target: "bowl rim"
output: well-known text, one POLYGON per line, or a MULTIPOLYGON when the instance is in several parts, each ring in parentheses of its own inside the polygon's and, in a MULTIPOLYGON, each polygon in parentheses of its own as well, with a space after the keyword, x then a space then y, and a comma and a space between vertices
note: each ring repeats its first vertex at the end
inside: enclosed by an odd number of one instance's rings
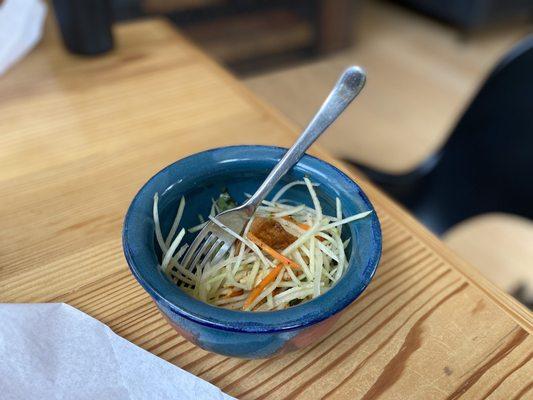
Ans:
POLYGON ((150 280, 145 278, 137 264, 137 257, 132 250, 133 239, 128 235, 133 213, 138 212, 140 197, 147 194, 147 187, 180 163, 190 162, 194 159, 216 153, 246 150, 247 158, 254 151, 269 153, 278 159, 287 149, 282 147, 258 145, 238 145, 213 148, 195 153, 171 163, 152 176, 136 193, 129 207, 124 220, 122 234, 123 251, 130 270, 141 286, 149 293, 156 303, 161 302, 171 311, 179 316, 208 327, 233 332, 258 333, 271 333, 289 331, 300 329, 316 324, 340 312, 360 296, 374 276, 382 254, 382 236, 380 222, 374 207, 360 186, 343 172, 331 164, 313 156, 305 154, 297 165, 312 163, 333 174, 356 193, 370 210, 374 211, 371 215, 372 240, 374 245, 370 259, 364 269, 365 273, 361 284, 357 286, 349 281, 350 267, 354 261, 351 257, 347 270, 341 278, 330 290, 318 297, 302 304, 285 310, 261 312, 252 312, 226 309, 208 304, 197 299, 180 290, 172 294, 179 299, 179 304, 169 300, 150 280), (352 289, 339 292, 341 288, 352 289))

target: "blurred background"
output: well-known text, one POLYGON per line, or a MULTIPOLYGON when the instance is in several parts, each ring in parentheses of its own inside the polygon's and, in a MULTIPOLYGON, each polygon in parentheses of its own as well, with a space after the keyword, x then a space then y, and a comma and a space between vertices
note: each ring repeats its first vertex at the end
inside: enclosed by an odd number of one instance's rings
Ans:
MULTIPOLYGON (((533 40, 532 33, 533 0, 390 0, 234 0, 54 0, 48 2, 50 12, 46 23, 60 25, 65 46, 73 53, 95 56, 113 50, 113 25, 145 18, 165 18, 208 54, 229 69, 255 93, 302 127, 308 122, 342 69, 351 64, 362 65, 368 72, 367 88, 357 101, 321 140, 321 144, 339 158, 348 161, 389 194, 465 259, 472 263, 488 278, 531 308, 533 303, 533 87, 533 40)), ((4 0, 4 5, 18 0, 4 0)))

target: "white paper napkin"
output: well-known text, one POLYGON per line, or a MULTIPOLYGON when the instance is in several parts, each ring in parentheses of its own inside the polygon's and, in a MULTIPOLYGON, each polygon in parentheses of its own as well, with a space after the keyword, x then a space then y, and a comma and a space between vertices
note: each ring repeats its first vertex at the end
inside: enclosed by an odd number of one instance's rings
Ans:
POLYGON ((46 13, 46 6, 42 0, 3 0, 0 4, 0 76, 4 73, 15 63, 25 56, 38 42, 42 36, 42 32, 46 13))
POLYGON ((113 333, 111 329, 97 320, 66 304, 0 304, 0 399, 37 399, 41 400, 56 399, 111 399, 115 400, 132 399, 227 400, 234 399, 223 393, 218 388, 140 348, 113 333))

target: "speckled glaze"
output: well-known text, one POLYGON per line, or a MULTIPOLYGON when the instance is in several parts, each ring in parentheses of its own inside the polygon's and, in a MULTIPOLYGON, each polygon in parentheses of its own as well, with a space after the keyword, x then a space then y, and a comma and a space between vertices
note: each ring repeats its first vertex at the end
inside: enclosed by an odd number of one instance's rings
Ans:
MULTIPOLYGON (((253 193, 286 149, 264 146, 233 146, 210 150, 195 154, 171 164, 151 178, 135 196, 126 215, 123 230, 124 253, 133 275, 152 298, 169 323, 185 338, 206 350, 230 356, 245 358, 265 358, 301 348, 317 341, 326 335, 342 310, 355 300, 367 286, 374 274, 381 255, 381 229, 376 213, 343 228, 343 238, 353 237, 348 248, 349 266, 343 277, 328 292, 309 302, 281 311, 255 313, 229 310, 212 306, 195 299, 179 289, 163 275, 157 267, 160 254, 154 239, 154 225, 152 216, 153 196, 157 191, 160 196, 160 217, 164 236, 169 230, 182 195, 186 198, 185 214, 181 223, 188 227, 198 224, 197 214, 208 215, 212 197, 217 197, 223 187, 239 202, 243 201, 246 193, 253 193)), ((372 209, 372 205, 359 186, 332 165, 307 155, 282 179, 278 186, 306 176, 319 185, 317 192, 325 212, 334 215, 335 196, 342 200, 344 216, 372 209)), ((313 206, 305 186, 297 186, 287 192, 284 197, 313 206)), ((187 233, 186 242, 192 241, 193 235, 187 233)))

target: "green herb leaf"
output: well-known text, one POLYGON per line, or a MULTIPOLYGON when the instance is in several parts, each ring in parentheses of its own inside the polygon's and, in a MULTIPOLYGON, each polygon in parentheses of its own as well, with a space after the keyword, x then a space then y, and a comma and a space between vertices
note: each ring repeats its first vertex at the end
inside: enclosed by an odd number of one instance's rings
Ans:
POLYGON ((233 198, 231 197, 226 188, 224 188, 221 193, 219 197, 216 201, 217 208, 218 208, 220 212, 221 212, 237 207, 237 204, 233 198))

